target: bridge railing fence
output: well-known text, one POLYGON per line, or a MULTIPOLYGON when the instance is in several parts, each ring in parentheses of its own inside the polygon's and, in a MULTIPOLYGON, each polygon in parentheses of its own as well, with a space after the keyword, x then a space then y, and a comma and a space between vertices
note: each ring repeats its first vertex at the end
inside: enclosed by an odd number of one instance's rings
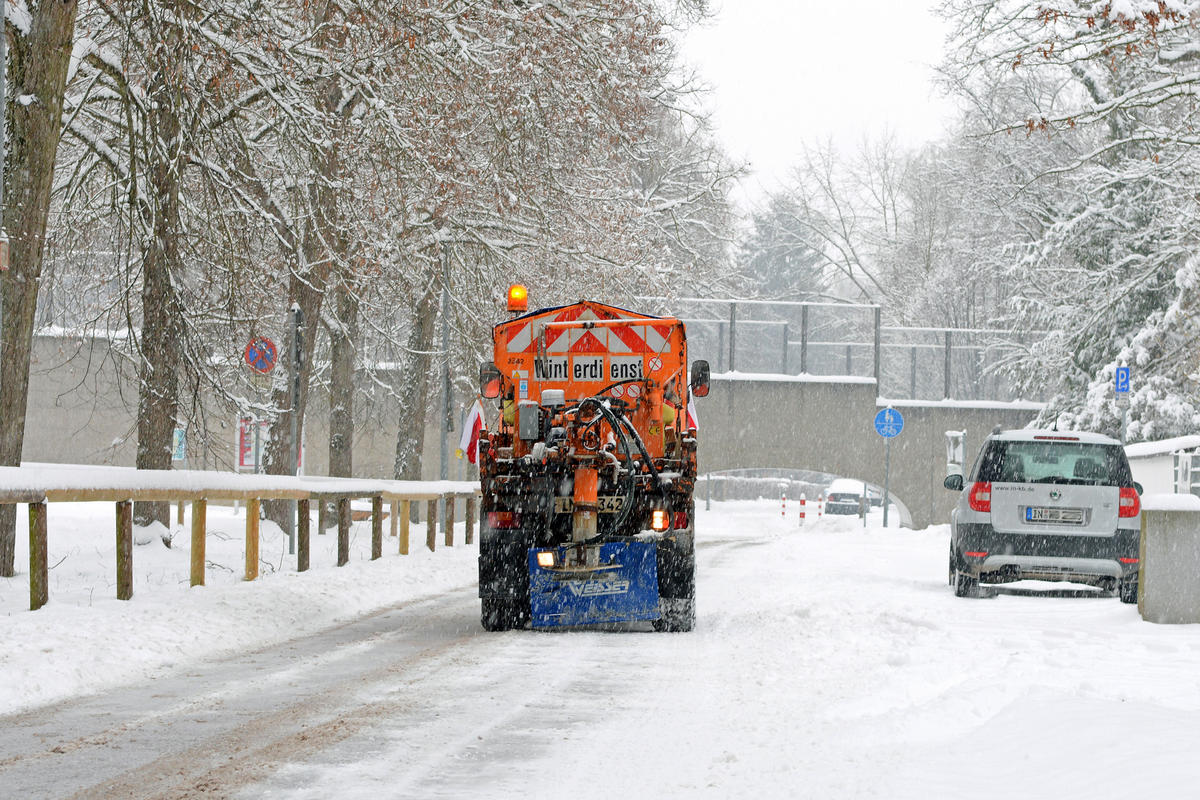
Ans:
POLYGON ((1006 330, 882 325, 881 307, 877 305, 821 302, 685 299, 673 301, 673 312, 687 323, 690 357, 707 359, 715 373, 748 373, 866 378, 875 378, 881 397, 917 400, 1045 400, 1044 396, 1021 393, 1002 367, 1037 334, 1006 330))
MULTIPOLYGON (((179 503, 178 522, 183 523, 183 503, 192 504, 190 581, 192 586, 204 585, 206 572, 207 504, 211 501, 246 502, 244 579, 251 582, 259 576, 260 505, 263 500, 292 500, 297 502, 297 570, 309 569, 311 504, 334 506, 338 533, 337 566, 344 566, 350 559, 351 500, 365 500, 371 503, 371 559, 382 557, 384 518, 391 516, 391 535, 397 538, 399 555, 409 554, 409 524, 414 503, 427 503, 426 547, 434 551, 439 504, 444 507, 443 533, 445 546, 453 546, 455 498, 465 500, 465 542, 472 545, 480 488, 472 483, 443 481, 430 482, 253 475, 191 470, 144 470, 74 465, 0 467, 0 504, 28 504, 29 542, 30 610, 36 610, 48 603, 48 502, 111 502, 115 504, 116 561, 116 598, 129 601, 133 594, 133 504, 136 500, 179 503)), ((320 533, 325 531, 325 513, 319 515, 320 533)))

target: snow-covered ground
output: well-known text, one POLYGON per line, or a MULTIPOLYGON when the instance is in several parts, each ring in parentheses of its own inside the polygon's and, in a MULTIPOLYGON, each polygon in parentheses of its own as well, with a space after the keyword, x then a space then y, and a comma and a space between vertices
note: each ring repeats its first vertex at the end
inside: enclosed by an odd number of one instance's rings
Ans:
MULTIPOLYGON (((1043 584, 1015 585, 986 600, 955 599, 946 582, 947 528, 908 531, 829 516, 800 528, 791 506, 784 518, 776 501, 716 503, 698 515, 698 629, 690 634, 655 634, 634 630, 478 633, 473 546, 426 552, 414 526, 414 556, 399 557, 390 538, 382 561, 368 562, 368 527, 356 527, 355 557, 347 568, 333 568, 334 536, 314 537, 313 571, 297 575, 281 535, 266 525, 262 554, 275 568, 252 585, 240 581, 242 518, 210 507, 209 587, 188 589, 186 535, 169 550, 156 540, 135 550, 136 586, 133 602, 114 600, 111 504, 51 507, 50 605, 29 613, 26 576, 0 581, 0 612, 7 646, 0 650, 0 713, 120 684, 151 685, 233 652, 256 649, 409 601, 445 619, 419 632, 427 654, 420 670, 377 676, 361 706, 335 713, 356 730, 302 759, 283 756, 264 774, 238 784, 237 797, 340 798, 417 797, 837 797, 936 798, 967 793, 973 797, 1192 796, 1200 737, 1200 626, 1160 626, 1142 622, 1135 607, 1084 589, 1043 584), (387 710, 363 723, 366 708, 387 710)), ((335 656, 380 661, 386 638, 376 635, 335 656)), ((252 671, 244 683, 276 679, 252 671)), ((289 678, 311 667, 297 659, 289 678)))
POLYGON ((285 536, 273 522, 261 521, 260 580, 244 582, 245 510, 210 504, 207 511, 206 586, 190 588, 190 513, 184 526, 173 529, 169 549, 159 538, 164 529, 135 529, 133 600, 116 600, 115 521, 113 503, 52 503, 48 505, 49 604, 34 613, 29 611, 27 519, 23 507, 18 515, 17 578, 0 579, 0 613, 6 640, 16 647, 0 648, 0 713, 132 681, 142 681, 192 661, 258 647, 307 633, 412 598, 435 594, 457 585, 472 591, 477 549, 464 547, 465 531, 461 521, 456 528, 454 548, 445 548, 439 523, 436 553, 425 549, 425 524, 411 526, 410 556, 398 556, 398 539, 385 535, 383 559, 370 562, 370 522, 352 524, 350 564, 336 569, 337 530, 318 536, 314 512, 309 572, 298 573, 285 536))

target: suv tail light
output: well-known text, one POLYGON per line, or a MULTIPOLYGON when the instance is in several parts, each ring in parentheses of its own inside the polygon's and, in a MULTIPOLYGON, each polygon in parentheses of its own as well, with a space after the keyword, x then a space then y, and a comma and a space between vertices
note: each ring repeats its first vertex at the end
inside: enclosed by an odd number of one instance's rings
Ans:
POLYGON ((1119 497, 1118 516, 1122 518, 1134 517, 1137 516, 1140 510, 1140 499, 1134 487, 1121 487, 1119 490, 1119 497))
POLYGON ((968 493, 968 504, 971 509, 978 512, 985 512, 990 513, 991 499, 991 482, 974 482, 971 487, 968 493))

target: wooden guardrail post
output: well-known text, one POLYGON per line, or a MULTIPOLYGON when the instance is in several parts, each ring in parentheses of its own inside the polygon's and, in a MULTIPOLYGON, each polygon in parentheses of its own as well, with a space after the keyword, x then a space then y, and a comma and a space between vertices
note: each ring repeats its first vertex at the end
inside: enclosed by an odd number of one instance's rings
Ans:
POLYGON ((322 535, 326 534, 328 523, 327 517, 328 513, 328 502, 323 498, 318 498, 318 534, 322 535))
POLYGON ((371 560, 381 559, 382 553, 383 508, 383 500, 381 496, 372 497, 372 533, 371 560))
POLYGON ((190 586, 203 586, 205 582, 206 550, 206 499, 193 500, 192 507, 190 581, 190 586))
POLYGON ((245 547, 245 581, 253 581, 258 577, 259 561, 259 531, 260 499, 256 498, 247 501, 246 512, 245 547))
POLYGON ((410 518, 411 510, 411 500, 400 500, 399 525, 399 555, 409 555, 410 518))
POLYGON ((117 580, 117 600, 128 600, 132 598, 133 592, 132 548, 133 544, 132 533, 132 501, 124 500, 116 503, 116 540, 117 580))
POLYGON ((30 611, 38 610, 48 602, 48 559, 46 502, 28 503, 29 527, 30 593, 30 611))
POLYGON ((311 512, 309 499, 300 499, 297 501, 298 521, 297 568, 299 572, 308 571, 310 564, 310 520, 311 512))
POLYGON ((455 496, 452 494, 447 494, 445 498, 445 518, 443 526, 445 545, 451 547, 455 544, 453 539, 455 519, 455 496))
POLYGON ((389 535, 393 538, 398 535, 398 515, 399 511, 398 506, 399 505, 398 501, 393 499, 390 503, 389 509, 390 513, 390 530, 389 535))
POLYGON ((467 496, 465 500, 465 543, 469 545, 474 543, 474 529, 476 513, 476 500, 474 494, 467 496))
POLYGON ((185 501, 179 500, 177 506, 177 524, 181 526, 185 523, 185 501))
POLYGON ((435 551, 436 545, 437 499, 427 500, 427 548, 431 551, 435 551))
POLYGON ((338 531, 337 554, 337 566, 343 566, 349 562, 349 535, 351 519, 350 497, 338 497, 337 502, 337 523, 338 531))

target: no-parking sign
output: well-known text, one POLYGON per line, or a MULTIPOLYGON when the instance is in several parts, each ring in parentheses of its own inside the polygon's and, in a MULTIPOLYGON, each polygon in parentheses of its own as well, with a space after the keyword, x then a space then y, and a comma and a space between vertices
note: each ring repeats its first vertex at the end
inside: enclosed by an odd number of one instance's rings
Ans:
POLYGON ((277 359, 277 352, 275 344, 268 337, 260 336, 252 339, 247 346, 244 353, 244 359, 248 366, 256 372, 263 374, 269 373, 275 366, 277 359))

